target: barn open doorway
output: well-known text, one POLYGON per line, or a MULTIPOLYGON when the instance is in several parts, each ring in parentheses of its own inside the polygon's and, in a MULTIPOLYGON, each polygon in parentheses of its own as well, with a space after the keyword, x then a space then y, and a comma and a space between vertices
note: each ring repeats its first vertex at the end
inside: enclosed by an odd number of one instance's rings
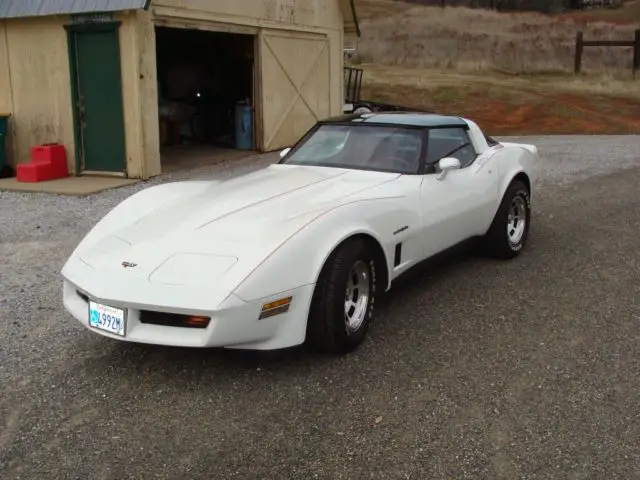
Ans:
POLYGON ((160 26, 156 26, 156 53, 159 103, 159 116, 162 168, 163 172, 215 163, 231 158, 244 156, 256 147, 255 110, 255 35, 242 34, 160 26))

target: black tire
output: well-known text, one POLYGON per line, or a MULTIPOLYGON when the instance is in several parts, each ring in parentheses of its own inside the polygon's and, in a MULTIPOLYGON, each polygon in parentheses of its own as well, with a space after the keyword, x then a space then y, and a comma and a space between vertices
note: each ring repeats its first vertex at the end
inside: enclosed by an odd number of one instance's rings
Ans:
MULTIPOLYGON (((531 216, 530 193, 525 183, 519 180, 514 180, 507 189, 501 203, 490 227, 484 238, 484 249, 487 254, 495 258, 504 259, 512 259, 519 255, 527 241, 529 233, 531 220, 531 216), (516 202, 520 207, 524 206, 524 227, 520 235, 515 235, 515 237, 510 237, 508 228, 512 207, 516 202)), ((515 221, 515 228, 510 230, 514 233, 519 226, 515 221)))
MULTIPOLYGON (((362 343, 372 322, 377 290, 376 275, 376 265, 373 252, 364 239, 348 240, 337 248, 327 261, 321 272, 313 294, 308 320, 306 334, 306 342, 308 346, 317 351, 328 353, 347 353, 352 351, 362 343), (365 314, 361 317, 361 324, 349 329, 345 309, 350 274, 353 268, 358 268, 362 272, 366 272, 366 283, 369 293, 366 302, 362 301, 362 310, 365 314)), ((354 293, 358 288, 354 287, 354 293)))

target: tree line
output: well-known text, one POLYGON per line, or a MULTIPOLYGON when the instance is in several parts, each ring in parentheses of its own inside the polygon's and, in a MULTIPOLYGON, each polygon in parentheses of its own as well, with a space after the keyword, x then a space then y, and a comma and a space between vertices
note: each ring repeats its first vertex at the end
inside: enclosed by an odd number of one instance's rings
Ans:
POLYGON ((494 9, 500 11, 534 11, 546 13, 556 13, 569 10, 578 10, 591 7, 610 7, 615 8, 620 6, 624 0, 403 0, 410 3, 433 6, 462 6, 472 8, 477 8, 494 9))

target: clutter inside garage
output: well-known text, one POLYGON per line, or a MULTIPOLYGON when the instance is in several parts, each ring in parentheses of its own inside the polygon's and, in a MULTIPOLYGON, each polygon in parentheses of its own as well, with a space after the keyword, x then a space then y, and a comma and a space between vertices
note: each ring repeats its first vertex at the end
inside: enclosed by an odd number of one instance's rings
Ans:
POLYGON ((160 140, 163 153, 177 146, 181 152, 195 146, 197 151, 210 150, 214 147, 228 149, 253 150, 255 142, 254 113, 254 36, 241 34, 156 26, 156 44, 159 108, 160 140))

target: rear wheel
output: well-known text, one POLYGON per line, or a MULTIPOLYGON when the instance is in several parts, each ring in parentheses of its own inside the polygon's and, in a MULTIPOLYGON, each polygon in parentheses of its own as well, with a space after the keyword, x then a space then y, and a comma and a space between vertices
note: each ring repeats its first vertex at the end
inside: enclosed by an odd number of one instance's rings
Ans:
POLYGON ((529 233, 531 212, 529 191, 525 183, 519 180, 515 180, 510 185, 505 193, 491 226, 484 239, 485 250, 493 257, 505 259, 513 258, 520 254, 526 243, 529 233))
POLYGON ((364 240, 358 239, 343 243, 331 256, 322 270, 314 291, 308 321, 306 339, 307 344, 318 351, 334 353, 346 353, 353 350, 363 342, 372 320, 377 288, 375 259, 371 249, 364 240))

